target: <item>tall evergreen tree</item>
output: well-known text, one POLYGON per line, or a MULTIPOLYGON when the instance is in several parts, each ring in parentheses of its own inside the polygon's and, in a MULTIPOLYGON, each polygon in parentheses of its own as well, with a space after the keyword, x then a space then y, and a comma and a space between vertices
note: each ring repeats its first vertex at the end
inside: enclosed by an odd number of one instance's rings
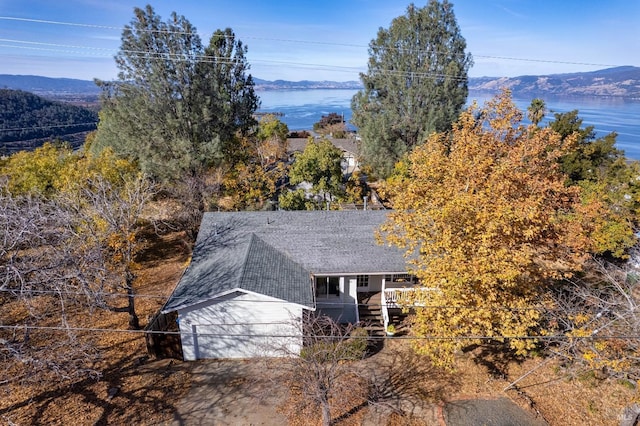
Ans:
POLYGON ((392 171, 394 162, 404 153, 424 141, 431 132, 448 130, 456 119, 467 98, 468 93, 467 72, 472 63, 471 54, 465 53, 466 41, 462 36, 454 15, 452 4, 447 1, 430 0, 424 8, 418 8, 410 4, 405 14, 394 19, 388 29, 380 28, 376 39, 370 42, 368 72, 360 75, 365 89, 356 94, 352 100, 353 122, 359 129, 362 140, 360 151, 364 161, 382 178, 392 171))
POLYGON ((193 174, 202 168, 224 159, 225 149, 230 143, 236 131, 246 131, 254 122, 252 115, 258 105, 258 99, 253 90, 253 79, 245 74, 249 67, 244 55, 247 50, 229 29, 214 34, 206 51, 195 28, 186 18, 175 13, 164 23, 150 5, 144 9, 136 8, 134 19, 123 30, 121 48, 115 59, 120 71, 116 82, 98 82, 104 89, 100 124, 92 150, 97 151, 111 145, 116 152, 137 161, 143 171, 153 176, 166 179, 177 178, 186 173, 193 174))
POLYGON ((246 134, 250 128, 258 123, 252 116, 258 106, 258 99, 254 92, 254 83, 251 75, 246 74, 249 68, 245 56, 247 49, 240 40, 236 40, 236 36, 230 28, 223 30, 218 30, 213 34, 201 60, 197 63, 193 103, 201 107, 202 130, 206 133, 214 128, 223 142, 230 142, 237 131, 246 134))

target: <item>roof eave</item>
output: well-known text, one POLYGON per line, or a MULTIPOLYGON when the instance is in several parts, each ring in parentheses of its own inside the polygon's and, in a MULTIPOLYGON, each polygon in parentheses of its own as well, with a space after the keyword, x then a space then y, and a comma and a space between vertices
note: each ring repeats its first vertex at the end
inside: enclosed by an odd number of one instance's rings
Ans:
POLYGON ((226 296, 235 292, 239 292, 263 297, 275 301, 287 303, 308 310, 315 310, 315 302, 313 302, 313 306, 303 304, 289 301, 260 293, 244 289, 245 288, 236 287, 194 302, 179 305, 170 309, 165 309, 161 311, 162 314, 166 314, 172 312, 182 310, 226 296))

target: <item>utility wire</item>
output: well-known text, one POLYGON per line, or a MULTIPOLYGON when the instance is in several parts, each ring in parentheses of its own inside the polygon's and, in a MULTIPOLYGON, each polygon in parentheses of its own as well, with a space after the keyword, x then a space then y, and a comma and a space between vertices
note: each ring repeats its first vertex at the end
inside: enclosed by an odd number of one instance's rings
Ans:
POLYGON ((0 129, 0 133, 3 132, 21 131, 26 130, 36 130, 54 128, 69 127, 78 126, 93 125, 97 125, 99 122, 82 122, 84 123, 79 123, 59 125, 53 125, 33 127, 12 128, 6 129, 0 129))
MULTIPOLYGON (((481 307, 475 306, 443 305, 438 305, 428 304, 420 305, 397 303, 386 304, 361 302, 357 303, 326 300, 322 300, 315 299, 316 304, 322 311, 322 305, 333 307, 360 307, 379 308, 386 307, 390 309, 414 308, 436 310, 480 311, 523 312, 539 311, 540 312, 553 311, 553 307, 546 307, 541 305, 521 307, 493 306, 485 306, 481 307)), ((169 299, 169 296, 156 294, 136 294, 130 295, 123 293, 80 291, 12 289, 3 288, 0 292, 9 293, 17 297, 21 296, 26 297, 33 295, 52 295, 59 296, 63 295, 76 296, 83 296, 92 298, 99 297, 114 299, 116 298, 137 299, 159 299, 164 301, 169 299)), ((240 299, 232 301, 235 303, 268 304, 280 304, 285 303, 304 304, 304 302, 298 301, 270 300, 253 300, 240 299)), ((173 297, 172 300, 177 301, 189 300, 191 298, 186 297, 173 297)), ((633 311, 640 309, 640 305, 632 309, 633 311)))
MULTIPOLYGON (((68 49, 87 49, 99 51, 105 51, 103 55, 94 55, 92 56, 108 57, 113 56, 115 51, 112 49, 50 43, 25 41, 10 39, 0 39, 0 42, 27 44, 29 45, 14 45, 0 44, 0 47, 19 49, 55 52, 85 55, 92 55, 92 53, 68 49), (66 49, 56 49, 52 47, 58 47, 66 49), (36 46, 51 46, 49 47, 34 47, 36 46)), ((125 52, 136 58, 144 58, 178 62, 197 61, 201 63, 211 63, 223 65, 233 65, 237 62, 224 57, 200 54, 177 54, 162 52, 125 50, 120 50, 116 53, 125 52)), ((284 65, 299 68, 340 72, 358 72, 365 73, 365 66, 346 66, 265 59, 253 59, 249 64, 284 65)), ((404 77, 421 78, 447 78, 453 80, 463 81, 469 79, 461 76, 427 71, 408 71, 397 69, 376 69, 374 73, 387 74, 404 77)), ((494 59, 509 60, 517 60, 531 62, 579 65, 588 66, 616 67, 620 65, 562 61, 527 58, 516 58, 497 56, 475 56, 494 59)))
MULTIPOLYGON (((475 58, 479 58, 500 60, 560 64, 586 66, 617 67, 622 65, 577 61, 568 61, 537 58, 507 57, 509 56, 471 54, 475 58)), ((369 45, 308 40, 248 36, 243 36, 242 39, 274 42, 319 45, 342 47, 369 48, 369 45)), ((98 28, 123 31, 125 27, 110 26, 95 24, 88 24, 67 22, 25 18, 20 18, 4 16, 0 16, 0 20, 7 20, 27 22, 71 26, 79 27, 98 28)), ((419 49, 398 47, 393 48, 404 53, 410 53, 418 55, 437 54, 445 53, 451 55, 451 52, 432 51, 427 49, 419 49)), ((147 32, 186 35, 193 35, 198 33, 183 31, 168 31, 145 29, 140 29, 139 32, 147 32)), ((466 56, 470 52, 461 52, 456 56, 466 56)), ((212 34, 213 33, 206 33, 202 36, 212 34)), ((234 37, 232 36, 221 35, 225 37, 234 37)), ((91 49, 91 47, 82 47, 91 49)))
MULTIPOLYGON (((385 339, 385 336, 340 336, 305 334, 260 334, 240 333, 236 334, 224 333, 207 333, 172 331, 116 329, 83 327, 70 327, 58 326, 0 325, 0 329, 14 330, 22 330, 90 332, 145 334, 160 335, 181 335, 223 337, 272 338, 309 338, 330 339, 343 338, 354 339, 358 338, 365 339, 385 339)), ((607 335, 569 336, 564 335, 495 335, 491 336, 485 335, 439 336, 434 335, 426 336, 394 336, 394 340, 398 339, 409 340, 489 340, 511 339, 536 340, 570 339, 579 340, 635 340, 640 339, 640 335, 607 335)), ((227 324, 199 324, 199 326, 222 327, 227 324)), ((228 324, 229 325, 251 325, 251 322, 246 324, 228 324)), ((283 325, 291 325, 287 323, 276 323, 283 325)))
MULTIPOLYGON (((184 62, 196 60, 201 63, 208 63, 224 65, 233 65, 238 62, 224 57, 220 57, 208 55, 188 55, 157 52, 137 51, 122 51, 127 53, 132 54, 137 58, 141 58, 179 62, 184 62)), ((364 67, 343 66, 289 61, 255 59, 250 62, 271 65, 285 65, 298 68, 343 72, 364 72, 364 67)), ((379 69, 375 70, 381 74, 388 74, 402 77, 423 78, 447 78, 452 80, 465 81, 467 78, 455 75, 425 71, 410 71, 391 69, 379 69)), ((75 53, 74 51, 48 48, 43 47, 0 45, 0 47, 7 47, 19 49, 46 51, 51 51, 65 53, 75 53)), ((54 44, 48 44, 55 46, 61 46, 54 44)))
MULTIPOLYGON (((227 58, 200 54, 176 54, 160 52, 127 50, 118 50, 122 52, 132 54, 140 58, 146 57, 180 61, 187 61, 194 60, 206 63, 210 61, 223 64, 235 64, 227 58)), ((543 63, 565 64, 589 66, 615 67, 620 65, 581 62, 577 61, 564 61, 533 58, 519 58, 490 55, 475 55, 476 58, 482 58, 543 63)), ((253 59, 251 63, 277 64, 304 67, 313 67, 318 70, 337 70, 364 71, 364 66, 354 67, 284 61, 253 59)), ((40 46, 60 47, 67 49, 85 49, 109 52, 109 56, 114 54, 114 49, 75 45, 71 45, 0 38, 0 42, 9 43, 15 43, 40 46)), ((427 72, 418 72, 388 69, 382 69, 378 71, 416 77, 435 77, 465 79, 455 75, 442 74, 427 72)), ((9 48, 54 51, 65 53, 77 53, 75 51, 39 48, 17 45, 0 45, 9 48)), ((81 54, 85 52, 77 52, 81 54)))
MULTIPOLYGON (((169 296, 157 294, 136 294, 130 295, 123 293, 80 291, 12 289, 2 288, 0 292, 9 293, 16 295, 58 295, 104 297, 113 298, 167 299, 169 296)), ((521 307, 490 306, 486 307, 446 305, 423 305, 417 306, 400 304, 396 304, 395 310, 403 306, 410 307, 416 307, 428 309, 446 309, 477 310, 518 311, 547 310, 549 309, 541 306, 521 307)), ((384 305, 380 303, 367 303, 363 302, 359 303, 336 301, 332 301, 329 299, 316 299, 316 304, 322 304, 334 306, 348 306, 389 307, 389 304, 384 305)), ((304 302, 277 300, 244 300, 240 299, 233 302, 250 303, 265 303, 269 304, 290 303, 303 304, 304 302)), ((184 296, 182 297, 172 297, 174 301, 190 300, 192 297, 184 296)))
MULTIPOLYGON (((109 56, 114 54, 123 53, 131 54, 138 58, 153 58, 164 59, 172 61, 187 61, 212 62, 226 64, 233 64, 238 62, 227 57, 201 54, 191 54, 164 52, 159 52, 143 50, 133 50, 121 49, 117 50, 105 48, 90 47, 74 45, 69 45, 57 43, 39 42, 0 38, 0 42, 7 43, 19 43, 19 45, 0 45, 0 46, 21 49, 30 49, 72 53, 75 51, 71 50, 66 50, 39 48, 31 47, 31 45, 70 49, 83 49, 105 51, 109 56)), ((305 65, 321 67, 341 68, 353 70, 361 69, 364 67, 355 67, 328 65, 287 61, 282 61, 257 59, 251 62, 259 62, 280 64, 301 65, 305 65)))
POLYGON ((77 23, 58 21, 38 19, 28 18, 24 18, 5 16, 0 16, 0 20, 15 21, 46 24, 81 27, 106 29, 113 30, 118 30, 120 31, 124 29, 124 27, 109 26, 103 25, 91 24, 77 23))
MULTIPOLYGON (((143 58, 174 61, 179 62, 193 61, 195 59, 200 58, 198 61, 202 63, 208 63, 234 65, 238 62, 229 59, 212 56, 202 55, 191 55, 187 56, 178 54, 163 53, 157 52, 146 52, 126 51, 132 53, 139 58, 143 58)), ((271 60, 254 59, 250 63, 259 63, 275 65, 286 65, 301 68, 309 68, 319 70, 350 72, 360 72, 364 70, 364 67, 354 67, 334 65, 319 64, 271 60)), ((70 50, 56 49, 43 47, 25 46, 19 46, 0 44, 0 47, 19 49, 43 51, 88 55, 88 52, 81 52, 70 50)), ((107 57, 112 56, 109 54, 101 55, 107 57)))

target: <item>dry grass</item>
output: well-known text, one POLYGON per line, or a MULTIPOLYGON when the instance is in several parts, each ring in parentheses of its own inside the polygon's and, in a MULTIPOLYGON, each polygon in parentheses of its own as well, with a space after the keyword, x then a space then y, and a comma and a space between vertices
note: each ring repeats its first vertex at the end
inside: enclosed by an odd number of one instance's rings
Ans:
MULTIPOLYGON (((77 339, 78 344, 87 343, 98 351, 92 367, 101 373, 101 378, 97 379, 90 377, 51 380, 55 377, 43 373, 34 380, 15 380, 0 388, 0 421, 7 424, 61 424, 157 424, 171 419, 176 408, 176 404, 187 391, 190 385, 189 365, 175 360, 148 361, 144 334, 109 332, 80 332, 77 339)), ((149 241, 142 263, 136 290, 138 294, 150 294, 164 296, 156 298, 137 298, 137 311, 143 326, 162 305, 172 290, 184 268, 187 256, 180 233, 172 233, 149 241)), ((72 326, 106 329, 126 329, 128 318, 126 312, 112 312, 101 310, 77 310, 70 315, 69 321, 72 326)), ((19 318, 22 307, 10 304, 3 306, 5 318, 19 318)), ((20 364, 3 365, 5 376, 20 377, 20 364)), ((47 339, 55 339, 55 335, 46 335, 47 339)), ((46 298, 41 298, 40 303, 46 303, 46 298)))
MULTIPOLYGON (((538 358, 518 359, 489 347, 469 348, 468 352, 459 354, 455 372, 447 372, 431 367, 426 360, 412 354, 405 341, 390 339, 380 353, 358 363, 357 370, 360 377, 367 377, 378 383, 377 395, 357 395, 343 398, 333 412, 335 425, 348 426, 362 424, 363 419, 370 423, 392 425, 420 425, 443 424, 442 407, 448 402, 471 399, 489 399, 508 398, 535 417, 544 419, 549 425, 618 425, 623 408, 633 403, 638 395, 631 383, 610 379, 604 379, 588 373, 571 379, 559 368, 558 363, 538 358), (505 391, 510 384, 531 370, 535 370, 511 388, 505 391)), ((300 411, 302 396, 294 393, 280 407, 288 416, 292 425, 318 425, 319 411, 318 407, 309 406, 300 411)))
POLYGON ((476 398, 491 398, 508 397, 532 414, 540 416, 551 425, 618 425, 623 408, 636 400, 638 396, 634 387, 614 379, 598 379, 593 373, 588 373, 581 377, 571 378, 560 368, 558 362, 537 358, 520 359, 507 356, 502 353, 489 350, 485 347, 478 347, 465 354, 461 354, 458 359, 456 375, 460 378, 460 388, 448 396, 448 400, 476 398), (513 387, 505 391, 509 385, 529 372, 532 372, 513 387))
MULTIPOLYGON (((367 383, 359 376, 352 373, 348 373, 343 376, 337 378, 330 399, 331 411, 333 422, 342 426, 354 426, 362 424, 364 414, 367 403, 367 383)), ((289 390, 286 400, 276 409, 287 417, 290 426, 318 426, 322 425, 321 416, 321 407, 302 394, 300 390, 295 384, 295 377, 289 376, 287 385, 289 390)))

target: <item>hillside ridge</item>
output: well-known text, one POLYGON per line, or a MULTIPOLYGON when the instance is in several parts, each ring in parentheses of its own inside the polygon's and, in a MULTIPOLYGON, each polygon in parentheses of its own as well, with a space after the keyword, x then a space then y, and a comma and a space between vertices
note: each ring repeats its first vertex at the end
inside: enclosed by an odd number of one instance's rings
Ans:
POLYGON ((98 118, 97 112, 79 106, 71 105, 67 103, 53 101, 26 91, 7 89, 0 89, 0 150, 0 154, 9 154, 20 150, 33 148, 41 145, 44 140, 66 140, 75 148, 84 142, 84 137, 86 133, 96 129, 98 118))
POLYGON ((633 98, 640 98, 640 67, 628 66, 623 66, 587 72, 540 75, 526 75, 515 77, 482 77, 469 79, 469 91, 494 93, 503 88, 509 88, 514 95, 525 95, 538 97, 553 96, 603 96, 633 98))
MULTIPOLYGON (((514 77, 469 77, 469 90, 475 92, 496 93, 503 88, 508 88, 516 95, 542 97, 551 95, 556 96, 602 96, 640 98, 640 67, 630 66, 622 66, 593 71, 543 75, 525 75, 514 77)), ((7 88, 28 91, 44 97, 62 99, 80 95, 97 98, 100 90, 93 81, 64 78, 54 78, 38 76, 0 74, 0 88, 7 88)), ((272 81, 254 78, 256 91, 281 90, 341 89, 362 89, 362 84, 358 81, 316 81, 304 80, 298 81, 276 80, 272 81)))

